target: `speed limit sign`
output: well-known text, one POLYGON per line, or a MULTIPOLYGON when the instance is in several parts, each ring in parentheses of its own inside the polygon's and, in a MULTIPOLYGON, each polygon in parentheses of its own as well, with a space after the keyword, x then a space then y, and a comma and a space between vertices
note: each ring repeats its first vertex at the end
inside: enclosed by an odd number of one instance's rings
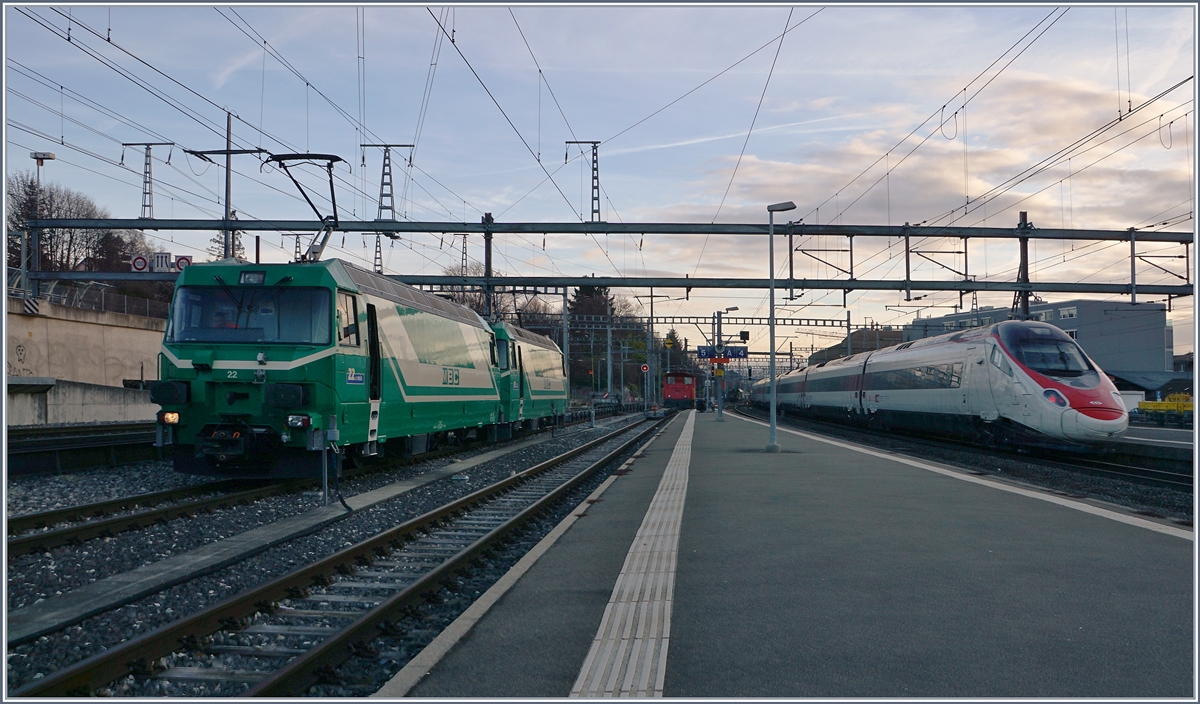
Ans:
POLYGON ((147 271, 149 265, 147 257, 144 255, 134 255, 131 259, 131 267, 133 272, 143 272, 147 271))
POLYGON ((175 267, 177 270, 181 270, 186 267, 191 265, 192 261, 192 255, 178 255, 175 261, 175 267))

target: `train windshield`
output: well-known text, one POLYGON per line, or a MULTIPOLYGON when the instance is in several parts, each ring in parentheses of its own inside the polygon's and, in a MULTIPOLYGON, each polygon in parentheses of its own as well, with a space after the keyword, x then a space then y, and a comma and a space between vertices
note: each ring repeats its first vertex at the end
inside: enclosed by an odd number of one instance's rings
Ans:
POLYGON ((247 343, 266 343, 320 345, 330 345, 331 315, 330 291, 323 288, 283 287, 200 287, 188 286, 177 289, 173 304, 171 320, 166 333, 166 342, 247 343))
POLYGON ((1020 325, 1008 324, 1001 326, 999 333, 1005 346, 1024 367, 1042 374, 1054 377, 1077 377, 1093 372, 1094 368, 1076 342, 1059 329, 1048 325, 1020 325))

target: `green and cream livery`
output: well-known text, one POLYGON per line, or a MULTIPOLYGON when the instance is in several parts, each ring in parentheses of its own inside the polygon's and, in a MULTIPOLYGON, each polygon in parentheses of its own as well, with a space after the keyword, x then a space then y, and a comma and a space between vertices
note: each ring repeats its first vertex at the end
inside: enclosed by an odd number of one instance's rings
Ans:
POLYGON ((159 443, 174 446, 175 468, 182 472, 219 476, 280 478, 316 476, 321 472, 321 444, 326 431, 337 429, 335 445, 352 458, 377 456, 387 447, 393 454, 420 454, 455 433, 472 432, 493 439, 510 437, 514 430, 558 419, 568 408, 561 350, 550 339, 500 321, 489 326, 475 311, 338 260, 307 263, 256 265, 229 259, 185 268, 177 283, 160 360, 159 381, 151 387, 151 399, 163 408, 158 415, 159 443))

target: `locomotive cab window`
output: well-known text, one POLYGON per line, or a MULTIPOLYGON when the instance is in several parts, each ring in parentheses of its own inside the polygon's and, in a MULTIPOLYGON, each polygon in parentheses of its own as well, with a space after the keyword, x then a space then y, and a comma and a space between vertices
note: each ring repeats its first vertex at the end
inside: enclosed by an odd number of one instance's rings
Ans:
POLYGON ((495 348, 498 367, 502 370, 507 370, 509 367, 508 351, 509 349, 507 340, 497 339, 495 348))
POLYGON ((1012 371, 1011 366, 1003 354, 998 347, 993 347, 991 354, 991 363, 1008 376, 1012 376, 1012 371))
POLYGON ((357 304, 356 298, 350 293, 338 292, 338 319, 337 323, 339 344, 345 346, 359 346, 359 338, 357 304))
POLYGON ((1078 377, 1094 373, 1094 368, 1078 344, 1059 328, 1047 325, 1035 326, 1006 326, 1001 329, 1001 338, 1006 347, 1021 364, 1036 372, 1049 376, 1060 377, 1078 377))
POLYGON ((281 287, 277 285, 251 289, 238 289, 201 286, 185 286, 177 289, 172 303, 171 316, 165 338, 167 343, 265 343, 319 345, 330 344, 330 294, 325 288, 281 287))

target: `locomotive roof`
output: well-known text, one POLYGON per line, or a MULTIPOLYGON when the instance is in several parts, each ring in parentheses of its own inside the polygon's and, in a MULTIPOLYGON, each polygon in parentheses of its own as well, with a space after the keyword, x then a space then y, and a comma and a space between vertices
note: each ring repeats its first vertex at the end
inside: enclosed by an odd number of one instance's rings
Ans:
MULTIPOLYGON (((267 264, 256 264, 231 258, 194 265, 182 270, 178 285, 212 285, 213 281, 207 278, 207 273, 215 270, 218 277, 223 270, 266 270, 285 273, 293 278, 292 285, 317 285, 328 286, 331 282, 337 286, 376 296, 392 302, 439 316, 453 319, 488 331, 488 327, 479 315, 469 308, 427 293, 416 288, 341 260, 333 259, 314 262, 302 262, 267 264)), ((230 273, 235 283, 237 278, 230 273)))
POLYGON ((396 303, 444 317, 448 317, 479 328, 488 329, 486 324, 478 314, 469 308, 386 277, 339 260, 332 260, 341 264, 360 292, 377 296, 396 303))
POLYGON ((543 335, 516 326, 504 321, 494 324, 494 328, 503 330, 508 333, 511 338, 515 338, 526 342, 557 351, 559 351, 557 344, 547 337, 543 335))

